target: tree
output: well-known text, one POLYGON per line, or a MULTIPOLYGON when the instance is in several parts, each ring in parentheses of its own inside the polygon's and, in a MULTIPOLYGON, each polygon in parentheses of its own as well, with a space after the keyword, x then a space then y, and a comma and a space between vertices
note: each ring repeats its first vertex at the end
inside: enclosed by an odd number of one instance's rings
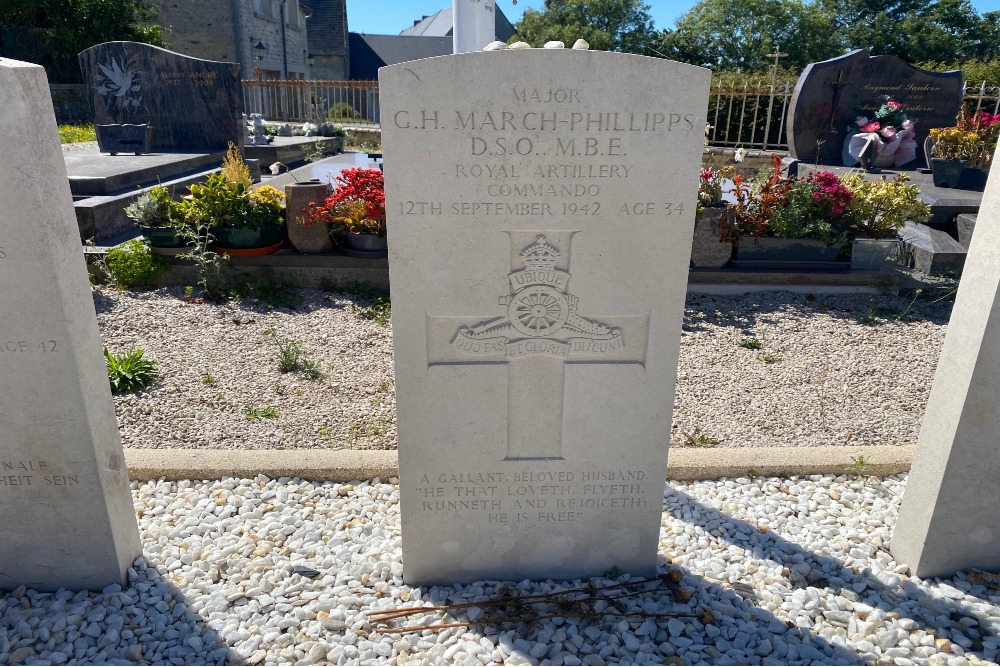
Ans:
POLYGON ((0 54, 41 64, 45 67, 51 82, 79 82, 80 77, 77 53, 98 43, 118 40, 137 41, 162 46, 162 27, 150 24, 158 15, 158 7, 143 0, 3 0, 0 4, 0 31, 3 35, 0 45, 0 54))
POLYGON ((539 10, 527 9, 520 22, 516 24, 517 39, 538 47, 549 41, 563 41, 569 47, 579 38, 585 39, 593 49, 655 55, 649 51, 657 36, 648 12, 649 7, 640 0, 545 0, 543 8, 539 10))
POLYGON ((675 29, 661 34, 659 49, 665 57, 725 70, 762 71, 774 62, 767 57, 777 45, 787 55, 781 64, 787 67, 800 68, 813 61, 826 59, 840 54, 842 49, 834 30, 833 18, 820 5, 799 0, 747 0, 737 3, 727 0, 702 0, 678 19, 675 29))
POLYGON ((986 56, 986 51, 997 48, 985 40, 996 37, 997 20, 979 16, 968 0, 830 0, 823 0, 828 11, 834 18, 836 29, 849 49, 866 48, 871 55, 895 55, 909 62, 950 60, 986 56))

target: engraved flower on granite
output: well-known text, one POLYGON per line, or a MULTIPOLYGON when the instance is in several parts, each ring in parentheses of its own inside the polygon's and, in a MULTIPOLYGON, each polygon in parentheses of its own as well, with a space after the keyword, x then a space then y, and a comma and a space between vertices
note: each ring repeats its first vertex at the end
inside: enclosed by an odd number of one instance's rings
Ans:
POLYGON ((98 84, 97 93, 106 98, 109 106, 114 106, 120 111, 128 112, 139 108, 142 98, 140 92, 139 78, 140 72, 125 59, 121 65, 117 59, 113 57, 109 63, 97 63, 100 70, 95 77, 98 84))

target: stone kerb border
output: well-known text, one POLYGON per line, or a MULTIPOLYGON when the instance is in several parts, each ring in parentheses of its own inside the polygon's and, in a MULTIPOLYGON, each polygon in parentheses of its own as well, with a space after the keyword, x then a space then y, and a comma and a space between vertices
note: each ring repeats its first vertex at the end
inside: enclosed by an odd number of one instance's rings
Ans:
MULTIPOLYGON (((377 477, 383 480, 399 475, 396 451, 372 450, 344 450, 326 451, 304 450, 259 450, 251 451, 172 449, 126 449, 125 457, 130 479, 142 481, 153 479, 182 480, 220 479, 224 477, 253 478, 260 474, 273 478, 290 477, 319 481, 346 482, 377 477)), ((863 455, 867 464, 865 475, 880 477, 909 471, 915 447, 911 445, 897 446, 776 447, 688 449, 671 447, 666 478, 673 480, 696 480, 746 477, 751 474, 763 477, 828 474, 843 474, 854 467, 857 456, 863 455)))

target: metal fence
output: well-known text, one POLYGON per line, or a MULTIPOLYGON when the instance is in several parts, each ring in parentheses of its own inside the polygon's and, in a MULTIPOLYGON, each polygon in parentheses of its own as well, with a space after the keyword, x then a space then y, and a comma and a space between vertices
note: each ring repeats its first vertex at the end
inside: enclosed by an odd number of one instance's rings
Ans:
POLYGON ((377 81, 278 80, 274 79, 264 80, 242 80, 244 107, 247 113, 261 113, 269 120, 276 120, 297 122, 330 120, 342 124, 373 124, 379 122, 379 94, 377 81))
MULTIPOLYGON (((737 147, 778 150, 786 150, 788 146, 786 134, 787 116, 794 86, 790 80, 772 82, 764 79, 755 82, 718 79, 712 84, 708 109, 706 136, 709 145, 719 147, 737 147)), ((377 124, 380 120, 378 81, 266 80, 243 80, 244 103, 248 113, 263 113, 267 119, 300 122, 321 119, 328 119, 341 124, 377 124)), ((966 112, 970 115, 981 109, 1000 114, 1000 87, 988 87, 985 83, 966 88, 964 100, 966 112)))

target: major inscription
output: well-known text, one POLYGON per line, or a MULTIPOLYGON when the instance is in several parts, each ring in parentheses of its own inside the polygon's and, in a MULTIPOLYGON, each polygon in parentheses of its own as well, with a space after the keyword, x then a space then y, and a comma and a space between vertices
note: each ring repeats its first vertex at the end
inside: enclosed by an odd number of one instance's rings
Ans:
POLYGON ((402 109, 393 114, 392 121, 397 128, 424 131, 461 131, 464 135, 464 152, 473 159, 456 163, 451 177, 467 183, 482 182, 478 198, 460 201, 400 201, 399 215, 445 215, 478 217, 628 217, 648 215, 684 215, 683 203, 652 201, 610 201, 602 197, 602 182, 628 179, 636 165, 628 160, 629 141, 648 141, 651 135, 695 131, 694 114, 668 109, 649 111, 586 111, 574 110, 587 101, 579 89, 512 89, 512 109, 478 110, 402 109), (537 105, 555 105, 559 108, 536 109, 537 105), (585 164, 575 158, 587 158, 585 164))
POLYGON ((532 471, 510 472, 501 471, 457 473, 424 474, 415 490, 420 498, 420 510, 426 512, 441 512, 486 514, 489 523, 536 523, 567 522, 581 520, 600 510, 642 508, 647 506, 646 492, 648 484, 654 482, 643 470, 584 470, 580 471, 532 471))

